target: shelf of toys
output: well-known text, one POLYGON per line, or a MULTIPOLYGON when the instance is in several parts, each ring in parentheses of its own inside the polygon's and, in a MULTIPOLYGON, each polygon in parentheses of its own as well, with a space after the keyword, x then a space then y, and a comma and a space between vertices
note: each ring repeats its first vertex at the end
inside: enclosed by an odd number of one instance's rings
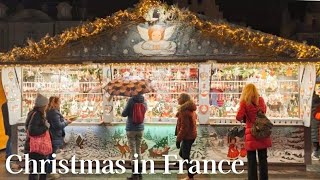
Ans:
POLYGON ((35 96, 38 91, 44 94, 48 97, 53 95, 61 97, 61 113, 67 117, 77 116, 76 120, 66 128, 66 146, 58 155, 58 159, 67 159, 76 154, 78 158, 91 159, 116 159, 123 158, 128 159, 129 152, 125 150, 129 144, 125 134, 125 118, 121 117, 121 113, 127 101, 127 97, 116 96, 112 98, 103 88, 111 79, 129 76, 138 76, 151 80, 154 91, 144 95, 148 104, 148 109, 145 121, 144 147, 143 152, 145 158, 159 158, 163 154, 177 154, 179 150, 175 149, 175 129, 176 119, 175 115, 178 109, 177 97, 182 93, 189 93, 197 104, 198 128, 197 148, 192 153, 192 159, 210 158, 219 160, 227 158, 239 158, 246 161, 246 156, 237 154, 232 155, 228 153, 231 147, 236 152, 242 152, 244 144, 244 138, 228 138, 228 129, 240 124, 235 118, 243 86, 252 81, 258 88, 268 107, 267 115, 275 124, 272 135, 273 141, 273 147, 268 151, 269 163, 296 163, 303 166, 308 162, 308 142, 308 132, 307 128, 310 118, 310 108, 315 76, 313 66, 301 65, 280 66, 236 64, 237 65, 210 63, 212 62, 193 64, 173 63, 161 64, 107 64, 43 66, 32 66, 10 67, 2 69, 3 86, 8 102, 10 122, 14 127, 13 147, 19 155, 23 154, 23 150, 26 133, 24 124, 26 114, 32 107, 35 96))
POLYGON ((32 107, 36 94, 40 92, 48 97, 53 96, 61 96, 61 111, 64 116, 77 116, 76 123, 125 123, 126 118, 121 117, 121 113, 126 104, 128 97, 114 96, 111 100, 103 88, 111 79, 132 76, 138 76, 145 79, 150 79, 154 91, 144 95, 148 105, 145 122, 150 123, 166 123, 171 124, 176 122, 175 115, 178 107, 177 98, 182 93, 190 94, 198 107, 199 124, 237 124, 235 117, 239 104, 242 88, 248 83, 256 84, 261 95, 264 99, 268 108, 267 115, 275 124, 292 125, 304 125, 304 119, 309 116, 312 91, 314 87, 312 72, 301 66, 293 65, 282 67, 277 67, 265 65, 256 66, 205 63, 197 64, 173 64, 109 64, 74 66, 63 66, 56 68, 49 66, 42 67, 29 66, 3 71, 8 74, 7 79, 15 83, 4 83, 4 89, 8 97, 8 101, 15 102, 10 104, 11 110, 21 113, 16 119, 22 123, 27 113, 32 107))
POLYGON ((231 65, 218 64, 220 65, 212 66, 210 85, 210 96, 209 100, 210 118, 210 123, 215 124, 236 123, 234 119, 239 105, 241 93, 244 86, 249 83, 254 83, 257 87, 260 94, 264 99, 267 106, 267 115, 275 124, 290 125, 304 125, 303 116, 308 115, 310 108, 310 103, 314 81, 312 73, 303 68, 298 65, 294 65, 282 67, 268 66, 269 65, 259 66, 231 65), (301 84, 307 82, 307 86, 301 84))
MULTIPOLYGON (((181 93, 189 93, 198 105, 198 65, 180 65, 178 66, 173 64, 171 65, 140 65, 124 67, 122 65, 118 66, 112 66, 112 72, 114 78, 122 78, 126 76, 138 76, 142 78, 149 79, 151 80, 151 84, 154 89, 154 91, 145 95, 145 99, 147 100, 148 108, 145 122, 150 123, 169 123, 167 124, 175 123, 176 121, 175 115, 177 111, 178 105, 177 101, 178 97, 181 93)), ((113 105, 114 109, 113 113, 114 117, 112 123, 125 122, 126 118, 121 118, 121 113, 127 101, 128 97, 122 97, 118 96, 113 98, 113 105)))

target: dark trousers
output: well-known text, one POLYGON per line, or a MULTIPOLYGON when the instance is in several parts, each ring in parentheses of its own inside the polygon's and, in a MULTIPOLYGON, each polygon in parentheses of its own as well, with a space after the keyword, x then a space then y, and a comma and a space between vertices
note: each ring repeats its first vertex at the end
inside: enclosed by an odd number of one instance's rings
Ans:
MULTIPOLYGON (((193 144, 195 140, 183 140, 181 145, 179 153, 180 157, 184 159, 184 160, 188 160, 190 162, 191 158, 190 160, 190 155, 192 144, 193 144)), ((194 174, 190 173, 189 170, 189 168, 193 165, 190 163, 187 164, 188 176, 189 178, 193 178, 194 174)))
POLYGON ((10 156, 12 153, 11 149, 12 147, 11 138, 10 135, 6 145, 6 151, 5 149, 6 154, 6 158, 10 156))
MULTIPOLYGON (((42 155, 35 153, 30 153, 29 155, 30 159, 36 160, 37 164, 37 172, 39 172, 40 173, 41 169, 40 159, 41 160, 46 160, 47 158, 47 156, 42 155)), ((42 174, 35 173, 37 174, 31 174, 33 170, 32 169, 32 165, 31 167, 31 171, 29 175, 29 180, 46 180, 46 176, 47 176, 46 174, 42 174)))
POLYGON ((248 165, 248 180, 258 180, 257 171, 257 167, 256 152, 258 151, 259 169, 259 179, 262 180, 268 180, 268 170, 267 153, 267 149, 259 149, 261 150, 253 151, 247 151, 248 165))
MULTIPOLYGON (((53 173, 52 172, 52 167, 53 169, 51 162, 47 164, 47 174, 53 173)), ((60 147, 58 146, 53 146, 53 153, 56 153, 59 148, 60 150, 60 147)), ((50 160, 54 160, 53 156, 52 158, 52 153, 48 158, 50 160)))

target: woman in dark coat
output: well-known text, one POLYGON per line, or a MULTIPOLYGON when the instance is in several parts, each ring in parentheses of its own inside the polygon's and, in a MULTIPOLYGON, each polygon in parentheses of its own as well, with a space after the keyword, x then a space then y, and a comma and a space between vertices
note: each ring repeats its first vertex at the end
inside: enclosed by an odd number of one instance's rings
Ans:
POLYGON ((313 146, 312 160, 319 160, 320 156, 319 135, 319 129, 320 121, 315 119, 315 114, 317 110, 320 110, 317 108, 320 108, 320 95, 318 95, 314 93, 313 96, 312 102, 311 115, 311 138, 313 146))
MULTIPOLYGON (((54 96, 49 98, 49 103, 47 111, 47 117, 48 121, 50 124, 50 130, 52 142, 53 153, 56 153, 58 149, 61 149, 64 144, 65 131, 64 129, 67 125, 71 123, 71 121, 65 120, 61 113, 60 112, 60 106, 61 102, 59 97, 54 96)), ((61 176, 58 174, 49 174, 50 178, 55 179, 59 178, 61 176)), ((50 164, 48 168, 48 173, 52 173, 52 167, 50 164)), ((48 159, 53 160, 53 158, 51 155, 48 159)))
MULTIPOLYGON (((44 96, 40 94, 37 94, 37 96, 35 100, 35 105, 34 107, 28 114, 25 125, 26 130, 28 131, 30 136, 38 136, 43 134, 48 130, 50 126, 46 119, 45 118, 45 110, 47 107, 48 103, 48 99, 44 96)), ((36 160, 37 162, 37 171, 40 172, 41 168, 40 164, 40 160, 46 160, 47 156, 36 153, 30 153, 30 139, 27 137, 25 144, 25 154, 29 154, 30 159, 36 160)), ((36 179, 45 180, 46 178, 46 174, 41 174, 35 173, 37 174, 29 174, 29 180, 38 180, 36 179)))
POLYGON ((258 151, 259 167, 259 172, 260 180, 268 180, 268 171, 267 152, 267 148, 272 146, 271 138, 269 137, 261 139, 257 139, 253 137, 250 130, 253 125, 254 124, 257 112, 260 108, 266 114, 266 105, 263 98, 258 96, 259 94, 254 84, 249 84, 244 87, 240 99, 240 106, 237 113, 236 118, 237 120, 242 121, 245 117, 246 121, 245 142, 245 149, 247 150, 248 166, 248 180, 258 180, 257 172, 257 168, 256 151, 258 151))

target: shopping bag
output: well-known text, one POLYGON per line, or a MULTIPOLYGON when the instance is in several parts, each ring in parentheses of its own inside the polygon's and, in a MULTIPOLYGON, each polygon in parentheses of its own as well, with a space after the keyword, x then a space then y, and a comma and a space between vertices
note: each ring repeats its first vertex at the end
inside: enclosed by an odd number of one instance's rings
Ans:
POLYGON ((29 142, 30 144, 30 153, 37 153, 43 155, 49 155, 53 152, 51 139, 49 131, 47 130, 46 132, 38 136, 32 136, 28 135, 30 140, 29 142))

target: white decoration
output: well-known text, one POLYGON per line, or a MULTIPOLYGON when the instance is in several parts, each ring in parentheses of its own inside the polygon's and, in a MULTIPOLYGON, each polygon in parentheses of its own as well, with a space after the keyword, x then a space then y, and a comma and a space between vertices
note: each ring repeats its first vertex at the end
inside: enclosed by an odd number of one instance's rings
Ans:
POLYGON ((175 30, 175 26, 172 26, 167 28, 161 25, 154 25, 147 28, 145 28, 141 26, 137 26, 138 31, 141 37, 144 41, 141 42, 133 46, 135 52, 138 53, 145 55, 170 55, 175 53, 176 51, 176 43, 172 41, 167 40, 171 37, 175 30))
POLYGON ((144 18, 146 21, 153 22, 157 21, 162 22, 169 20, 169 21, 174 19, 175 18, 175 14, 170 10, 166 10, 165 7, 161 6, 159 6, 157 7, 151 8, 144 16, 144 18))

